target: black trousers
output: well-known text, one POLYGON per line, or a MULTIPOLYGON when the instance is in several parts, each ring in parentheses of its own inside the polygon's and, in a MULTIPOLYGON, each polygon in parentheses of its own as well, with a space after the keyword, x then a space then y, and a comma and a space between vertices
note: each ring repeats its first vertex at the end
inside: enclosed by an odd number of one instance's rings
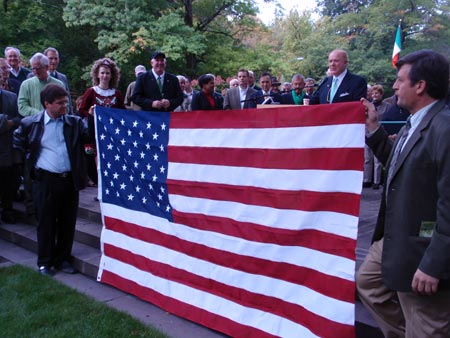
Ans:
POLYGON ((32 170, 26 167, 30 164, 26 162, 23 169, 23 176, 24 198, 24 203, 26 210, 27 215, 31 215, 35 212, 35 208, 33 200, 33 182, 31 177, 30 176, 30 170, 32 170))
POLYGON ((0 167, 0 199, 2 211, 2 214, 5 215, 12 212, 12 207, 15 194, 15 185, 16 175, 14 171, 14 166, 8 166, 6 167, 0 167))
POLYGON ((98 184, 98 180, 97 167, 95 160, 95 154, 91 154, 93 155, 86 155, 87 173, 88 176, 93 183, 98 184))
POLYGON ((37 231, 38 249, 38 258, 37 262, 38 266, 49 266, 61 264, 64 261, 70 261, 75 229, 79 199, 79 192, 74 189, 72 176, 62 177, 40 171, 36 172, 36 178, 33 182, 33 201, 34 199, 36 217, 38 221, 37 231))

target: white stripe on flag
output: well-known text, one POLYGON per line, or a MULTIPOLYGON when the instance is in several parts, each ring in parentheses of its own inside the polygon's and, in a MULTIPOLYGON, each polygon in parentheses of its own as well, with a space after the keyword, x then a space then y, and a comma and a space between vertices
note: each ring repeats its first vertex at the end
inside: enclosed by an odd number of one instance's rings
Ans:
POLYGON ((358 124, 352 125, 340 125, 286 128, 268 128, 244 129, 170 129, 169 146, 191 146, 214 147, 239 148, 291 149, 306 148, 328 148, 359 147, 365 138, 364 129, 358 124), (185 137, 189 133, 189 138, 185 137))
POLYGON ((335 276, 352 281, 354 277, 353 271, 354 261, 346 258, 321 252, 319 251, 297 246, 283 246, 267 243, 261 243, 248 241, 214 232, 202 231, 180 224, 170 223, 166 220, 144 213, 113 206, 105 203, 102 208, 105 215, 115 218, 133 220, 132 222, 146 228, 154 229, 162 233, 195 243, 207 243, 208 247, 233 253, 243 256, 253 257, 276 262, 283 262, 312 269, 320 272, 324 274, 335 276))
POLYGON ((251 326, 258 329, 266 331, 276 336, 285 337, 319 337, 300 325, 282 317, 256 309, 243 306, 236 303, 209 293, 201 291, 191 287, 164 279, 142 271, 132 266, 104 256, 102 259, 101 266, 105 266, 109 271, 120 271, 122 276, 138 284, 146 287, 150 287, 157 292, 187 303, 193 306, 196 306, 230 319, 241 324, 251 326), (273 323, 279 324, 274 327, 273 323))
MULTIPOLYGON (((118 247, 144 257, 149 257, 149 252, 152 261, 156 261, 162 263, 184 270, 189 267, 188 272, 232 286, 246 290, 258 294, 266 295, 297 304, 318 315, 343 324, 353 325, 352 318, 348 318, 348 312, 352 310, 353 304, 338 300, 328 297, 302 285, 298 285, 281 280, 261 275, 255 275, 221 266, 206 261, 191 257, 185 254, 152 244, 135 239, 113 231, 106 230, 104 233, 104 241, 118 247), (336 317, 336 313, 345 314, 340 316, 336 317)), ((121 271, 116 273, 129 280, 129 276, 122 275, 121 271)))
POLYGON ((225 184, 237 186, 251 186, 270 189, 283 190, 290 190, 294 191, 303 190, 323 192, 331 191, 336 192, 346 192, 360 194, 362 187, 360 183, 362 181, 363 173, 362 171, 343 170, 339 171, 333 170, 299 170, 265 169, 244 167, 222 166, 191 164, 170 162, 168 170, 168 179, 225 184))
POLYGON ((170 195, 170 200, 171 204, 176 210, 187 213, 202 214, 221 217, 228 218, 241 222, 246 222, 255 223, 275 229, 302 230, 311 229, 322 231, 341 236, 351 238, 355 238, 357 233, 358 217, 335 212, 321 211, 312 212, 297 210, 278 209, 269 207, 261 206, 249 205, 233 202, 223 201, 219 201, 175 195, 170 195))
POLYGON ((400 48, 397 44, 396 42, 394 45, 392 57, 393 58, 398 54, 402 51, 401 50, 400 48))

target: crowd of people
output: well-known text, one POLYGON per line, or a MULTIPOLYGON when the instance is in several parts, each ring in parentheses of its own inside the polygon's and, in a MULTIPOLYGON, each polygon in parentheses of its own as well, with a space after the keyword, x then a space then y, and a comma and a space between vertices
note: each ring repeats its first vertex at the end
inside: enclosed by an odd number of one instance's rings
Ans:
POLYGON ((72 107, 67 76, 57 71, 59 56, 57 49, 48 48, 42 53, 35 53, 29 61, 31 70, 22 66, 20 50, 7 46, 4 58, 0 58, 0 174, 1 221, 14 224, 15 218, 12 204, 22 178, 27 213, 37 219, 38 267, 42 274, 53 275, 54 269, 76 274, 71 255, 80 188, 84 188, 89 177, 91 186, 97 183, 97 172, 93 110, 97 105, 115 108, 160 112, 173 111, 247 109, 265 105, 310 105, 361 101, 367 111, 366 142, 363 186, 378 189, 384 186, 380 211, 371 248, 356 277, 357 289, 360 299, 373 315, 386 337, 450 337, 450 331, 450 156, 450 111, 448 105, 449 61, 440 54, 426 50, 411 53, 399 60, 397 66, 397 78, 393 86, 395 95, 383 100, 384 90, 381 84, 368 85, 364 78, 348 71, 349 60, 346 51, 338 49, 328 53, 328 73, 317 85, 314 79, 295 73, 290 83, 281 83, 268 72, 260 73, 258 86, 253 72, 242 67, 229 82, 229 87, 220 93, 216 91, 215 75, 203 74, 197 78, 198 88, 194 89, 188 77, 166 72, 166 55, 158 50, 151 55, 149 71, 142 64, 135 67, 136 80, 129 84, 124 97, 118 88, 120 71, 116 63, 108 57, 94 61, 90 72, 92 84, 72 107))

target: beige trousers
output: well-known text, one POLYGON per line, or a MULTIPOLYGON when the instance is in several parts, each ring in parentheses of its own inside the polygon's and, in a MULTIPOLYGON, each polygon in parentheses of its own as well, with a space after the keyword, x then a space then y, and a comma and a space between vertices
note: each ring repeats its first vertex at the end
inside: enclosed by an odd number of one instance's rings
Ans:
POLYGON ((381 263, 383 240, 381 240, 373 243, 369 250, 368 254, 359 269, 356 275, 356 280, 357 290, 360 300, 369 311, 377 322, 381 330, 386 338, 400 337, 413 338, 450 338, 450 291, 439 291, 435 294, 430 296, 421 295, 411 292, 397 292, 389 289, 385 286, 382 278, 381 263))

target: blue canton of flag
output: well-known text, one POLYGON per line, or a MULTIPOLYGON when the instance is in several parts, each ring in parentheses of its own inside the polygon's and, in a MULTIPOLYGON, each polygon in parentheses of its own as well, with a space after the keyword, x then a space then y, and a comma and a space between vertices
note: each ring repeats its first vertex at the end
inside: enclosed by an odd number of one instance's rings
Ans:
POLYGON ((158 112, 149 116, 149 112, 105 108, 100 106, 96 106, 97 153, 101 158, 99 170, 101 177, 101 199, 103 203, 109 203, 138 211, 143 211, 172 220, 171 208, 168 198, 166 182, 167 178, 168 158, 167 149, 170 119, 170 114, 158 112))

